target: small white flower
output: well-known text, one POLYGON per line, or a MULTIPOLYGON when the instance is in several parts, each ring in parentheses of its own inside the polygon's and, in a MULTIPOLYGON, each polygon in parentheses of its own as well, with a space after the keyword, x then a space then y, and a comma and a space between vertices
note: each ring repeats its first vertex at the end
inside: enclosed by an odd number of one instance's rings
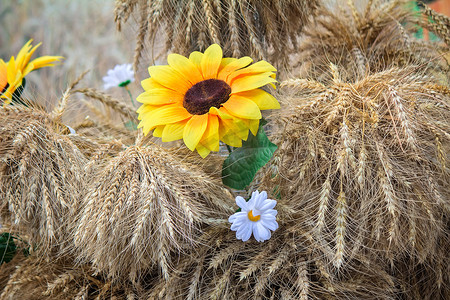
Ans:
POLYGON ((232 223, 231 230, 236 231, 236 238, 245 242, 251 237, 252 233, 257 241, 260 242, 270 239, 271 235, 270 230, 275 231, 278 227, 276 220, 277 211, 274 208, 277 202, 275 200, 267 199, 267 193, 264 191, 260 193, 255 190, 247 203, 244 198, 239 196, 236 197, 236 203, 241 209, 241 211, 236 213, 229 217, 229 222, 232 223))
POLYGON ((76 134, 76 133, 75 129, 74 129, 68 125, 64 125, 69 129, 71 135, 72 134, 76 134))
POLYGON ((103 77, 104 84, 104 88, 105 90, 110 88, 111 87, 124 87, 129 84, 129 83, 134 82, 134 73, 132 69, 132 65, 130 64, 124 64, 120 65, 116 65, 113 69, 108 70, 107 75, 108 76, 103 77))

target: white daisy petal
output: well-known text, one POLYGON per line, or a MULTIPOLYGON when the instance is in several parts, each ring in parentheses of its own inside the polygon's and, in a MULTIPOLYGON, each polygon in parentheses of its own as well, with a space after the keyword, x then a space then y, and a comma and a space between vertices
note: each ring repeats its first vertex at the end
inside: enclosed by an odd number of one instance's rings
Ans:
POLYGON ((247 227, 246 228, 245 235, 243 235, 242 240, 243 241, 245 242, 249 240, 252 234, 252 228, 253 227, 249 226, 247 227))
POLYGON ((232 223, 236 221, 241 217, 246 215, 246 212, 241 212, 243 211, 239 212, 238 212, 230 216, 228 220, 231 224, 232 223))
POLYGON ((277 211, 273 209, 268 209, 270 210, 267 210, 263 213, 266 215, 271 215, 275 217, 277 215, 277 211))
POLYGON ((103 77, 104 87, 105 90, 110 88, 113 87, 125 86, 129 83, 134 82, 134 72, 133 72, 131 64, 123 64, 121 65, 117 65, 112 69, 108 70, 107 75, 108 76, 103 77))
POLYGON ((231 227, 231 230, 237 230, 249 220, 238 220, 234 222, 231 227))
POLYGON ((258 230, 258 224, 260 223, 254 222, 253 221, 252 227, 254 238, 259 242, 261 241, 260 232, 259 228, 258 230))
POLYGON ((246 210, 247 210, 248 205, 247 204, 247 203, 243 197, 239 196, 237 196, 236 199, 236 203, 241 209, 246 210))
POLYGON ((275 221, 267 221, 269 222, 264 222, 264 224, 266 227, 267 228, 273 231, 275 231, 278 227, 278 223, 275 221))
POLYGON ((264 211, 269 209, 273 209, 277 203, 275 200, 268 199, 263 202, 263 204, 259 207, 259 211, 260 210, 264 211))
POLYGON ((236 238, 245 241, 249 240, 252 234, 257 241, 260 242, 270 239, 271 235, 271 230, 273 231, 278 228, 278 224, 276 221, 277 212, 274 208, 277 202, 271 199, 267 199, 267 193, 264 191, 260 193, 258 191, 254 191, 251 198, 246 202, 244 198, 237 196, 236 201, 237 205, 241 208, 241 211, 236 213, 229 217, 228 221, 232 223, 231 230, 236 231, 236 238))
POLYGON ((247 232, 248 228, 249 227, 244 226, 240 226, 237 230, 236 233, 236 237, 237 235, 238 239, 242 239, 242 236, 243 238, 245 232, 247 232))
POLYGON ((262 241, 266 240, 270 238, 270 233, 268 229, 263 225, 263 222, 257 222, 256 225, 257 231, 259 232, 260 238, 258 241, 262 241))
POLYGON ((257 204, 258 206, 256 207, 260 207, 262 204, 267 198, 267 193, 264 191, 260 193, 257 199, 257 204))

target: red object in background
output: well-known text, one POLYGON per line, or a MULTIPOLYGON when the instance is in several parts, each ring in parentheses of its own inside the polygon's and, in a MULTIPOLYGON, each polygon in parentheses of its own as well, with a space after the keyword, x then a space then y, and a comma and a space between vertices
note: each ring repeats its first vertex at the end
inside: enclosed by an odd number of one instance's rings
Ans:
MULTIPOLYGON (((440 0, 436 1, 432 1, 431 3, 427 3, 425 2, 426 5, 435 11, 439 13, 450 17, 450 0, 440 0)), ((428 30, 424 29, 423 31, 424 39, 429 40, 430 38, 430 34, 428 30)))
POLYGON ((438 12, 445 15, 450 17, 450 0, 437 0, 439 1, 435 1, 432 3, 428 4, 429 7, 438 12))

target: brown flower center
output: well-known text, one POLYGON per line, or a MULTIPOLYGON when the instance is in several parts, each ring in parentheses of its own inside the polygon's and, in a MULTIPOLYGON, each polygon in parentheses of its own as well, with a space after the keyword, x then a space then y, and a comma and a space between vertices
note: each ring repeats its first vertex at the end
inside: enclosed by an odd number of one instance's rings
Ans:
POLYGON ((228 100, 230 96, 231 91, 231 87, 225 82, 221 80, 213 79, 206 79, 208 80, 201 81, 192 86, 186 93, 184 97, 183 105, 189 113, 196 115, 201 115, 207 113, 211 107, 220 108, 220 105, 228 100))

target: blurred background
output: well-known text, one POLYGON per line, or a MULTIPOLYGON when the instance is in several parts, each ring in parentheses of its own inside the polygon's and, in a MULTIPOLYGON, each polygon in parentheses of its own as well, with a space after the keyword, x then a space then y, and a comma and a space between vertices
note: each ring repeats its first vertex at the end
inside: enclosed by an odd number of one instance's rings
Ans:
MULTIPOLYGON (((33 96, 40 103, 48 107, 54 105, 70 83, 86 70, 90 70, 79 86, 103 89, 102 77, 106 75, 107 70, 112 68, 117 64, 132 63, 135 43, 133 26, 124 26, 123 31, 118 33, 114 21, 114 0, 78 0, 74 1, 58 0, 0 0, 0 57, 7 62, 12 55, 16 56, 21 47, 30 39, 34 40, 33 45, 43 42, 31 59, 44 55, 59 55, 65 58, 60 65, 31 72, 27 77, 27 86, 25 90, 25 96, 33 96)), ((107 93, 111 93, 117 97, 124 98, 128 97, 122 89, 113 88, 107 93)), ((130 87, 135 97, 141 92, 139 81, 131 83, 130 87)))

